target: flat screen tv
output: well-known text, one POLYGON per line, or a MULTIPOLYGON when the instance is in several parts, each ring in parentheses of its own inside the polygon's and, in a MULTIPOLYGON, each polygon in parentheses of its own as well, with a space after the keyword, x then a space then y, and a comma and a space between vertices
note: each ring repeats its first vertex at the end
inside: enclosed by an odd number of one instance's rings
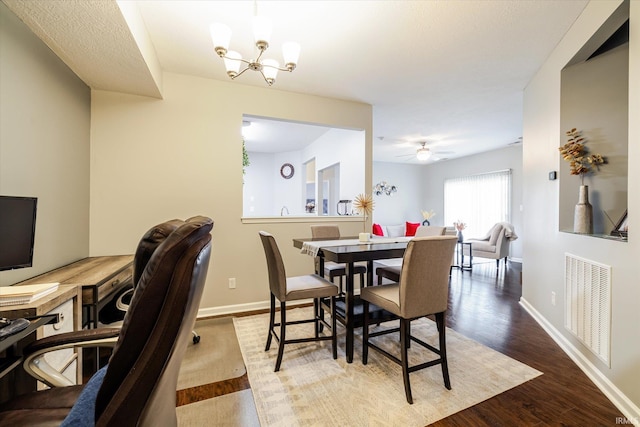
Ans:
POLYGON ((0 196, 0 271, 28 267, 32 267, 34 244, 36 218, 37 198, 31 197, 0 196))

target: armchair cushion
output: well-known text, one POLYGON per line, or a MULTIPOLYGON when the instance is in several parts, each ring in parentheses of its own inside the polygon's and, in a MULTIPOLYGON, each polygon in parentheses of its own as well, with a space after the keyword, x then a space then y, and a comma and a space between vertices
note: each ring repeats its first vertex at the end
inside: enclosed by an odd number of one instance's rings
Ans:
POLYGON ((97 371, 86 384, 76 402, 69 413, 60 426, 61 427, 93 426, 95 423, 95 404, 98 391, 102 384, 108 365, 106 365, 97 371))

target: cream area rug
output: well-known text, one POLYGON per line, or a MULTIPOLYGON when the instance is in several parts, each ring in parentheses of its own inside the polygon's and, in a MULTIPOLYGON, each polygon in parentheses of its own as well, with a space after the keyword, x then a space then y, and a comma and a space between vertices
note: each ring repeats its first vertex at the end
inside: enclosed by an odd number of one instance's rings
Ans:
MULTIPOLYGON (((280 372, 274 372, 278 343, 274 340, 269 352, 264 351, 268 328, 268 314, 233 319, 261 426, 424 426, 481 402, 538 376, 542 373, 524 364, 486 347, 447 328, 446 334, 449 368, 452 390, 445 389, 440 365, 410 374, 414 405, 406 403, 401 367, 370 348, 367 366, 361 363, 361 330, 357 331, 353 364, 346 363, 344 351, 344 328, 338 325, 338 360, 332 359, 330 341, 286 345, 280 372)), ((425 318, 412 322, 412 334, 437 347, 437 330, 434 322, 425 318)), ((410 365, 433 359, 435 355, 415 344, 410 348, 410 365)), ((400 354, 396 333, 374 339, 393 354, 400 354)), ((313 333, 312 324, 287 327, 287 338, 306 336, 313 333)), ((301 319, 311 315, 311 307, 288 310, 288 320, 301 319)), ((384 328, 396 326, 394 321, 378 326, 384 328)))

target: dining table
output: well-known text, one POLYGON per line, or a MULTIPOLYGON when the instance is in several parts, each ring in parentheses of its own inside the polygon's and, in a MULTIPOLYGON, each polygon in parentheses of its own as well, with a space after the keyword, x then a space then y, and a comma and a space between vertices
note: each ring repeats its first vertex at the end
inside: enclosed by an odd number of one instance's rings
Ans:
MULTIPOLYGON (((345 265, 346 278, 345 295, 336 304, 336 318, 346 327, 346 346, 345 350, 347 363, 352 363, 354 350, 354 329, 362 325, 362 305, 355 293, 354 276, 354 264, 360 262, 366 262, 367 268, 365 286, 373 286, 373 262, 379 259, 402 258, 410 238, 406 237, 373 237, 364 243, 356 237, 343 237, 339 239, 293 238, 293 246, 300 249, 302 253, 319 258, 319 275, 324 276, 324 261, 330 261, 345 265)), ((377 310, 376 315, 383 319, 385 314, 374 305, 371 310, 377 310)))

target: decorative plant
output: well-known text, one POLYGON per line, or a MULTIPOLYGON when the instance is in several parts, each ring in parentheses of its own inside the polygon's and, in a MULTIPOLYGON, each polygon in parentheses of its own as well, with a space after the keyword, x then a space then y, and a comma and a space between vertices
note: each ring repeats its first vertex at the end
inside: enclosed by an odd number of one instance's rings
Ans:
POLYGON ((354 199, 353 206, 356 211, 364 216, 364 221, 363 223, 365 233, 366 231, 366 220, 368 216, 372 214, 374 206, 374 202, 371 194, 360 194, 354 199))
POLYGON ((568 139, 567 143, 560 147, 559 150, 564 160, 570 163, 570 175, 580 175, 582 185, 584 181, 584 175, 599 169, 599 165, 605 164, 606 160, 601 154, 589 154, 585 144, 586 140, 576 128, 574 128, 566 132, 568 139))
POLYGON ((242 143, 242 150, 243 158, 242 162, 243 170, 243 176, 246 172, 245 168, 250 165, 250 162, 247 150, 246 149, 245 142, 243 138, 242 143))

